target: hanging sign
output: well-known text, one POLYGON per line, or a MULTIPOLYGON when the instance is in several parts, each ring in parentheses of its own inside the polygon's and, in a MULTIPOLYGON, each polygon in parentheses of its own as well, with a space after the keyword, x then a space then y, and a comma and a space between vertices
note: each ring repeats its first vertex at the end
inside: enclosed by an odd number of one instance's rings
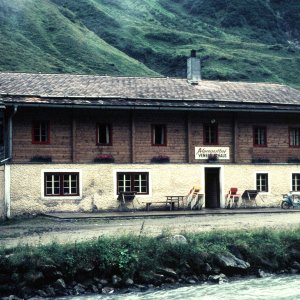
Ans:
POLYGON ((226 160, 230 159, 230 151, 229 147, 195 147, 195 159, 202 160, 200 159, 206 160, 211 158, 215 158, 217 160, 226 160))

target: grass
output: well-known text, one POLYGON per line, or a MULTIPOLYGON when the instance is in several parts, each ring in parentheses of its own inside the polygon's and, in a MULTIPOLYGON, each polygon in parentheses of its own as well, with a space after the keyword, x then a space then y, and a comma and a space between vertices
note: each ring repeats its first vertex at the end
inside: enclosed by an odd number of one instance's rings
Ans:
POLYGON ((122 0, 63 0, 39 1, 38 5, 31 0, 23 8, 20 0, 5 1, 0 0, 1 31, 0 37, 3 42, 0 46, 0 71, 62 72, 96 74, 143 76, 155 76, 159 74, 174 77, 185 77, 186 69, 186 58, 192 49, 197 49, 201 57, 205 59, 202 64, 203 78, 217 80, 261 81, 283 83, 300 89, 300 50, 288 44, 287 39, 300 39, 296 30, 299 22, 300 5, 292 1, 268 1, 261 0, 253 2, 230 1, 230 7, 224 7, 224 1, 210 0, 211 1, 148 0, 142 1, 122 0), (290 37, 286 35, 285 25, 290 27, 290 37), (250 2, 252 9, 245 9, 250 2), (284 25, 278 15, 285 19, 284 25))

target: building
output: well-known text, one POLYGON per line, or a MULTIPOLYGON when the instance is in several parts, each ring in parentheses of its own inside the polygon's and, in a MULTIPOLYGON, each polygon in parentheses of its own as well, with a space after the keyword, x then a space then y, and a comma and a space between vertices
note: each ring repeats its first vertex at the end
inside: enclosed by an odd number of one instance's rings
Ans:
POLYGON ((186 195, 193 185, 200 185, 204 194, 206 208, 225 207, 225 195, 231 187, 238 187, 240 192, 250 189, 260 191, 259 205, 270 206, 279 205, 282 194, 292 190, 300 193, 300 91, 278 84, 208 81, 200 79, 200 60, 193 55, 188 62, 188 79, 115 77, 103 76, 56 74, 0 73, 0 179, 0 211, 2 215, 13 216, 25 213, 35 213, 55 211, 84 211, 116 209, 119 204, 117 197, 119 191, 134 190, 137 194, 136 206, 144 207, 143 201, 162 201, 166 195, 186 195), (104 160, 114 163, 98 163, 104 160))

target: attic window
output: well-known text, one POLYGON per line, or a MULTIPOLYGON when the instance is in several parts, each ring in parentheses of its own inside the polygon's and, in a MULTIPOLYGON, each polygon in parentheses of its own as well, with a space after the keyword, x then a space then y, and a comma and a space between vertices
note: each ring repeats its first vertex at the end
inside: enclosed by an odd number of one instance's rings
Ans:
POLYGON ((97 145, 107 146, 111 146, 112 144, 112 134, 111 125, 107 124, 98 124, 97 127, 97 145))
POLYGON ((166 146, 167 144, 166 129, 166 125, 160 124, 154 124, 156 125, 152 125, 152 146, 166 146))
POLYGON ((33 122, 32 131, 32 143, 35 144, 49 144, 50 142, 50 129, 49 122, 47 121, 35 121, 33 122))

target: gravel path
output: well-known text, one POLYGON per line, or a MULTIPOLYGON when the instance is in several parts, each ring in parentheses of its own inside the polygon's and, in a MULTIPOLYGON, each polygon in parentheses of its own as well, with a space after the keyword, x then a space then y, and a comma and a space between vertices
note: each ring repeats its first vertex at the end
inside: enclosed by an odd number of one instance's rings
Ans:
POLYGON ((278 214, 274 213, 248 214, 220 215, 179 216, 171 218, 166 217, 162 218, 129 219, 121 220, 90 219, 69 221, 39 217, 35 218, 11 221, 0 225, 0 247, 11 247, 28 244, 32 245, 45 244, 55 242, 60 243, 64 243, 94 239, 104 235, 138 234, 151 235, 160 235, 164 230, 172 233, 199 232, 215 230, 245 230, 255 228, 294 228, 300 226, 300 211, 291 213, 287 212, 278 214))

